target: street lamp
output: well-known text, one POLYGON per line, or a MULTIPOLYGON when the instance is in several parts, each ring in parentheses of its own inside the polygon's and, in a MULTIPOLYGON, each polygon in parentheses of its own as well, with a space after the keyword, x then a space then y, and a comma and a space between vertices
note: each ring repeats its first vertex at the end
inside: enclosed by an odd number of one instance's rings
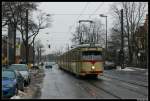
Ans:
MULTIPOLYGON (((103 14, 100 14, 100 17, 105 17, 106 19, 106 45, 105 50, 106 48, 106 54, 107 54, 107 16, 103 14)), ((106 56, 106 55, 105 55, 105 56, 106 56)))

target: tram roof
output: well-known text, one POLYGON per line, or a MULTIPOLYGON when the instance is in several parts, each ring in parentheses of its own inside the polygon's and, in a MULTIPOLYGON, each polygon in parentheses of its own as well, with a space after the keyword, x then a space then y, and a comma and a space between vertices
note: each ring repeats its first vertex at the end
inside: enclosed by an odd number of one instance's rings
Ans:
MULTIPOLYGON (((81 48, 93 48, 97 47, 98 48, 102 48, 100 44, 83 44, 79 45, 75 45, 70 49, 72 50, 68 50, 70 51, 81 48)), ((61 56, 67 53, 68 51, 66 52, 61 55, 59 56, 61 56)))
POLYGON ((75 45, 71 48, 73 49, 80 48, 90 48, 97 47, 102 48, 100 44, 82 44, 80 45, 75 45))

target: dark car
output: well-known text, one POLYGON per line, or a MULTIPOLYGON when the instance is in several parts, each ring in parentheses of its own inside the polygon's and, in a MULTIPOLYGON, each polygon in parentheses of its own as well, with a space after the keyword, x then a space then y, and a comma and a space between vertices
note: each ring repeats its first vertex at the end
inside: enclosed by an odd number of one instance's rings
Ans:
POLYGON ((45 68, 48 69, 52 69, 54 64, 53 62, 45 62, 45 68))
POLYGON ((11 69, 2 69, 2 96, 3 98, 10 97, 11 97, 18 94, 18 90, 22 90, 23 92, 24 88, 24 82, 22 81, 24 81, 22 76, 18 72, 11 69))
POLYGON ((31 75, 28 68, 26 64, 13 64, 9 66, 9 68, 19 71, 21 75, 22 75, 24 79, 24 83, 25 85, 29 85, 31 79, 31 75))
POLYGON ((52 69, 52 65, 46 65, 45 68, 48 69, 52 69))
POLYGON ((4 68, 8 68, 9 65, 5 64, 1 66, 4 68))
POLYGON ((40 69, 39 66, 38 66, 35 65, 30 68, 32 69, 40 69))
POLYGON ((116 69, 116 64, 112 61, 105 61, 104 65, 104 69, 116 69))

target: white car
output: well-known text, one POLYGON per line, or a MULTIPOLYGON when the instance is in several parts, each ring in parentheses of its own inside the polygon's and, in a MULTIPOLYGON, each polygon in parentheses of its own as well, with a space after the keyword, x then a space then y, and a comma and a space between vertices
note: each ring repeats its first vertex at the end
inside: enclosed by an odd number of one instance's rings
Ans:
POLYGON ((104 69, 116 69, 116 66, 114 62, 110 61, 105 61, 104 65, 104 69))
POLYGON ((31 77, 28 66, 25 64, 13 64, 8 67, 15 70, 18 70, 21 74, 23 76, 25 85, 27 85, 25 84, 29 85, 31 78, 31 77))

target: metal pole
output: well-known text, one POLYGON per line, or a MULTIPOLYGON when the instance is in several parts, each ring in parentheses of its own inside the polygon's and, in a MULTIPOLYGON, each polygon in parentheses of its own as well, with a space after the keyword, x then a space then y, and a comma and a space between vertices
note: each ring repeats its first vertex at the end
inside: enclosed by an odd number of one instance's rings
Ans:
POLYGON ((121 9, 121 55, 122 53, 121 58, 121 65, 122 63, 121 67, 124 68, 124 50, 123 49, 124 45, 124 41, 123 28, 123 9, 121 9))
POLYGON ((35 54, 34 43, 35 37, 33 40, 33 65, 34 67, 34 62, 35 54))
MULTIPOLYGON (((80 23, 85 22, 89 22, 91 26, 91 22, 92 23, 94 22, 91 20, 79 20, 79 29, 80 29, 82 29, 80 27, 80 23)), ((83 37, 82 32, 81 30, 81 36, 79 39, 80 43, 79 43, 80 45, 83 40, 83 37)), ((90 44, 92 41, 92 40, 90 40, 90 44)), ((79 31, 79 35, 80 34, 80 30, 79 31)), ((91 38, 92 39, 93 35, 91 38)))
POLYGON ((147 32, 146 41, 145 40, 146 44, 145 42, 146 46, 145 50, 146 56, 146 67, 148 70, 148 60, 149 62, 148 58, 149 54, 148 49, 148 42, 149 44, 148 39, 148 13, 146 17, 146 21, 147 27, 146 25, 147 29, 146 27, 147 31, 145 32, 147 32))
POLYGON ((28 8, 26 11, 26 64, 28 64, 28 8))
POLYGON ((106 60, 107 58, 107 15, 106 17, 106 60))
POLYGON ((78 35, 80 36, 79 39, 79 44, 81 44, 82 38, 82 34, 80 26, 81 28, 80 24, 80 20, 79 22, 79 28, 78 35))

